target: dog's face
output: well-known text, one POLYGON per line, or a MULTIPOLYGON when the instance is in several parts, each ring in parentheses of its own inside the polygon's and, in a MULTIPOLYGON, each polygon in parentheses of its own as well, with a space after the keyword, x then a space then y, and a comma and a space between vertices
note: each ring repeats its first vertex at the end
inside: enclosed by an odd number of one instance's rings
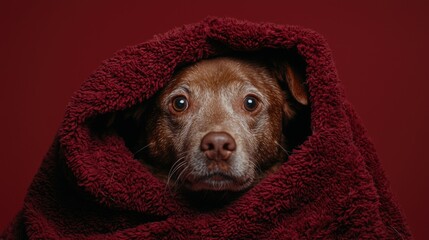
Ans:
POLYGON ((153 107, 144 113, 145 127, 138 145, 145 147, 145 154, 154 173, 171 185, 180 185, 191 191, 208 190, 240 191, 249 188, 282 163, 286 157, 284 130, 285 121, 293 117, 294 112, 287 100, 291 99, 303 105, 307 105, 307 97, 302 85, 292 72, 286 68, 287 78, 285 82, 289 90, 283 90, 277 77, 267 68, 256 63, 239 59, 223 57, 201 61, 180 71, 155 99, 153 107))

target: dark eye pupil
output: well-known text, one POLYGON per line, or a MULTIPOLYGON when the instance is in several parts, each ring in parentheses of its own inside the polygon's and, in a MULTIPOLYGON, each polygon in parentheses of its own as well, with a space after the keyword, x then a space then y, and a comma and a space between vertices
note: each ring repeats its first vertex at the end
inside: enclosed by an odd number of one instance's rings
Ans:
POLYGON ((255 110, 258 104, 257 100, 255 99, 257 98, 251 97, 246 97, 245 100, 245 104, 244 102, 246 110, 250 111, 255 110))
POLYGON ((183 111, 187 108, 188 104, 187 99, 185 97, 181 96, 176 98, 173 101, 173 107, 175 111, 183 111))

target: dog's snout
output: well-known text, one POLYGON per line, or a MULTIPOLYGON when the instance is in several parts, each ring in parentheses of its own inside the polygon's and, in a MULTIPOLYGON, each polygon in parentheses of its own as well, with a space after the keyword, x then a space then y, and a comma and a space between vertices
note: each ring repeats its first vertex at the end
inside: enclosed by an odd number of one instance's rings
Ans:
POLYGON ((236 148, 236 144, 234 138, 229 134, 225 132, 210 132, 204 136, 201 142, 201 149, 209 160, 228 160, 233 152, 236 148))

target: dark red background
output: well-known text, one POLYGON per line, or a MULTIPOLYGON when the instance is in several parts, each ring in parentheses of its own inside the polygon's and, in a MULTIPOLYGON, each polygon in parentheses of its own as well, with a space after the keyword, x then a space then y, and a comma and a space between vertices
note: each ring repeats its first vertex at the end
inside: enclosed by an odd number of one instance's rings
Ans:
POLYGON ((424 1, 333 1, 259 1, 238 3, 234 1, 210 1, 155 1, 148 3, 141 1, 67 1, 29 1, 25 3, 8 1, 0 3, 1 32, 0 43, 1 54, 0 71, 1 84, 0 93, 1 130, 0 195, 0 229, 4 228, 21 206, 27 188, 53 138, 62 119, 65 107, 73 91, 77 90, 80 84, 100 63, 118 49, 150 39, 152 35, 164 32, 176 26, 198 21, 208 15, 236 17, 242 19, 300 25, 311 28, 323 34, 332 48, 338 71, 348 97, 360 115, 376 147, 396 198, 400 204, 414 235, 418 239, 428 239, 427 218, 429 211, 428 167, 429 101, 426 92, 429 86, 428 69, 429 18, 427 14, 429 9, 424 1))

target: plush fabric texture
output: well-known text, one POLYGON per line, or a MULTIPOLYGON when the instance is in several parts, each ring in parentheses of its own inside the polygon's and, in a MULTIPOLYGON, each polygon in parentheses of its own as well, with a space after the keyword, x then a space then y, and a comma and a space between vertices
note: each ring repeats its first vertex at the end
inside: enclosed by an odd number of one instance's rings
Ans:
POLYGON ((52 145, 30 187, 22 210, 2 235, 6 239, 263 239, 410 239, 411 235, 389 189, 389 185, 381 167, 374 148, 351 105, 345 99, 328 45, 317 32, 294 26, 286 26, 267 23, 254 23, 228 18, 210 17, 199 23, 184 26, 155 37, 150 41, 118 51, 112 58, 108 59, 87 79, 73 96, 66 109, 64 120, 52 145), (147 168, 134 158, 121 137, 112 134, 103 138, 94 137, 88 120, 101 114, 123 110, 148 99, 168 83, 177 67, 203 59, 234 51, 252 51, 264 49, 288 49, 295 48, 306 62, 306 79, 310 96, 312 133, 304 143, 295 149, 278 171, 270 175, 237 199, 224 207, 207 211, 196 209, 177 193, 166 191, 165 184, 152 175, 147 168))

